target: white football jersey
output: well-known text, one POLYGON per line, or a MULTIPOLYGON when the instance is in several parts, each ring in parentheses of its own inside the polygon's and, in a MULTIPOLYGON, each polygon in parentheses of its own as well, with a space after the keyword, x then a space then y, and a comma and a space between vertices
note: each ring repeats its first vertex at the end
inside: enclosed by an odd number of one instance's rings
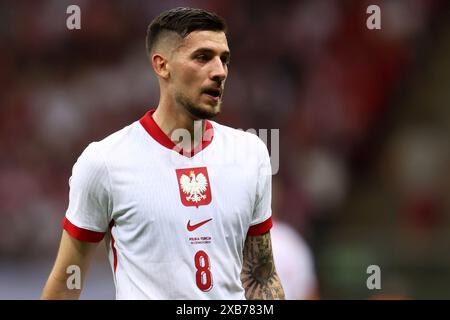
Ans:
POLYGON ((82 241, 97 242, 105 238, 115 283, 117 299, 246 299, 240 277, 243 261, 243 246, 247 235, 258 235, 269 231, 272 225, 271 214, 271 178, 270 161, 266 145, 255 135, 221 125, 212 121, 206 121, 204 137, 199 149, 188 155, 183 155, 157 125, 152 118, 153 111, 149 111, 139 120, 98 142, 91 143, 78 158, 69 181, 70 187, 69 204, 64 221, 64 229, 72 236, 82 241))

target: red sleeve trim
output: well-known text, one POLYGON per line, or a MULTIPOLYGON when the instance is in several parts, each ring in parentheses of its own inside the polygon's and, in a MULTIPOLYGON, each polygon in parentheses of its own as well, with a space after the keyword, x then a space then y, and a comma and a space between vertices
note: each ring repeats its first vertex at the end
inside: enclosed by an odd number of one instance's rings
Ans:
POLYGON ((248 231, 248 235, 251 236, 256 236, 261 235, 267 232, 271 229, 273 224, 272 219, 272 217, 269 217, 268 219, 263 222, 250 227, 248 231))
POLYGON ((69 234, 71 236, 77 239, 77 240, 89 242, 97 242, 101 241, 104 237, 105 233, 93 231, 85 229, 80 228, 74 225, 65 217, 64 218, 63 223, 63 227, 69 234))

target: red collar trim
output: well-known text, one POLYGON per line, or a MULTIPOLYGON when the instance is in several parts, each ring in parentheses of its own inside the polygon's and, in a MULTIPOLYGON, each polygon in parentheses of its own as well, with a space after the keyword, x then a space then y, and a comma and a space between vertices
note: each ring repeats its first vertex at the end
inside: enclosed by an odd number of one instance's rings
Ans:
POLYGON ((161 129, 154 120, 152 116, 156 109, 147 112, 139 121, 148 134, 160 144, 165 147, 169 149, 174 150, 182 155, 192 157, 207 147, 212 141, 214 136, 214 132, 212 124, 209 121, 205 120, 205 130, 203 135, 201 144, 196 146, 193 151, 185 151, 176 145, 174 143, 161 129))

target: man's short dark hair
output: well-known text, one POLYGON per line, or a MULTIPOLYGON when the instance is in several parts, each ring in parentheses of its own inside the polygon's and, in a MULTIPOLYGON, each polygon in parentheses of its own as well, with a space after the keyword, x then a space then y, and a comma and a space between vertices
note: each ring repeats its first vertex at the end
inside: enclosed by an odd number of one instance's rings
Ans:
POLYGON ((184 38, 193 31, 222 31, 226 33, 227 29, 224 19, 216 14, 202 9, 179 7, 174 9, 169 10, 162 13, 153 20, 148 27, 147 31, 146 42, 147 52, 149 53, 153 50, 155 45, 163 34, 168 31, 174 32, 182 38, 184 38))

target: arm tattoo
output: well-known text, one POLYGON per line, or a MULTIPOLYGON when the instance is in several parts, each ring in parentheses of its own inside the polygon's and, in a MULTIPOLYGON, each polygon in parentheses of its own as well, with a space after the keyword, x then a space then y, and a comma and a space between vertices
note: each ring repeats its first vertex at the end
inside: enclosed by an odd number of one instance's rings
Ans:
POLYGON ((272 254, 272 248, 270 234, 269 232, 259 236, 247 236, 244 247, 243 258, 243 268, 241 274, 241 278, 247 299, 285 299, 284 291, 281 284, 279 277, 276 272, 272 254))

